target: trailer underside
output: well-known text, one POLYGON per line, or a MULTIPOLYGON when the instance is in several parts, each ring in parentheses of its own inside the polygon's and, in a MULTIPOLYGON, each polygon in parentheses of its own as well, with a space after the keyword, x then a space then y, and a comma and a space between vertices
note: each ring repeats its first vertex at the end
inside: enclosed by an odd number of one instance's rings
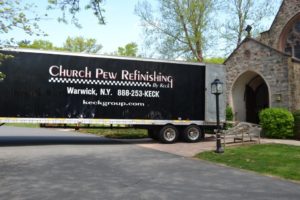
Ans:
POLYGON ((180 138, 187 142, 197 142, 204 139, 205 130, 210 129, 212 130, 216 128, 216 123, 212 122, 199 121, 181 120, 160 120, 130 119, 100 119, 64 118, 16 118, 4 117, 0 118, 0 123, 36 123, 41 124, 42 127, 61 127, 66 128, 71 127, 76 129, 83 128, 90 128, 86 125, 99 125, 92 128, 135 128, 144 129, 148 130, 149 137, 159 141, 163 143, 174 143, 180 138))

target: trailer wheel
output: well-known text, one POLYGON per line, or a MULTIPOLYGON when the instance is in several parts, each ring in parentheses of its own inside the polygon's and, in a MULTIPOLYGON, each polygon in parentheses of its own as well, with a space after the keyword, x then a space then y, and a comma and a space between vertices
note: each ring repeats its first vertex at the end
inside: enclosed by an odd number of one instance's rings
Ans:
POLYGON ((197 142, 202 139, 202 134, 201 130, 198 126, 194 125, 191 125, 185 128, 183 133, 183 137, 186 142, 197 142))
POLYGON ((173 143, 177 141, 179 134, 178 130, 175 126, 171 125, 167 125, 163 127, 162 127, 160 131, 159 132, 159 140, 163 143, 173 143))

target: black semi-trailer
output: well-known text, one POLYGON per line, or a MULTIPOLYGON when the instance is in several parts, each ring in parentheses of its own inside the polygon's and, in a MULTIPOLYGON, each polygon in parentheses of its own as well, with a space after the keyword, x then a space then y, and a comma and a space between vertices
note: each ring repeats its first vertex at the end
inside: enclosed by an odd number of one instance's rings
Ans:
MULTIPOLYGON (((0 83, 0 123, 8 123, 12 122, 19 123, 90 124, 112 125, 121 124, 148 129, 150 136, 157 138, 166 143, 175 142, 180 134, 189 142, 199 141, 203 136, 202 132, 204 127, 215 125, 215 102, 210 92, 210 83, 215 78, 224 79, 224 70, 221 66, 192 63, 146 59, 105 56, 87 54, 17 49, 6 49, 0 51, 1 54, 13 55, 12 59, 5 60, 0 67, 0 71, 7 75, 0 83)), ((221 100, 221 107, 223 110, 224 104, 221 100)))

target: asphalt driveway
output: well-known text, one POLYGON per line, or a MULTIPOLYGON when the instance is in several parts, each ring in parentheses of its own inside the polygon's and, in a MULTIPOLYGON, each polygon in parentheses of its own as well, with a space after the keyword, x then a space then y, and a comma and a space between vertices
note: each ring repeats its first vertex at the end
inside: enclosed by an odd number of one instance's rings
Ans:
POLYGON ((26 199, 30 200, 51 199, 131 199, 164 199, 181 200, 186 199, 225 200, 280 199, 298 200, 300 196, 300 184, 225 167, 212 164, 204 161, 187 158, 146 148, 133 144, 128 144, 99 137, 71 132, 61 132, 49 129, 39 129, 4 127, 0 127, 0 199, 26 199))

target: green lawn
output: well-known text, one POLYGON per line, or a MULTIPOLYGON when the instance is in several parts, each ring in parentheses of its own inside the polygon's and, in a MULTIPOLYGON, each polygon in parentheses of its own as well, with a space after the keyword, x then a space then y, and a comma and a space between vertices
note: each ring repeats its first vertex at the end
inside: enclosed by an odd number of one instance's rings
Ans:
POLYGON ((210 161, 224 164, 228 166, 254 171, 259 173, 268 175, 277 176, 288 179, 293 180, 300 181, 300 147, 296 146, 276 144, 263 144, 259 145, 253 145, 236 147, 226 148, 224 154, 217 154, 213 152, 204 152, 195 156, 198 158, 210 161))
MULTIPOLYGON (((90 133, 92 134, 104 136, 110 138, 129 139, 135 139, 144 138, 148 137, 147 130, 141 129, 127 129, 117 128, 109 129, 105 128, 101 129, 102 128, 97 128, 93 129, 92 127, 95 126, 100 126, 98 125, 92 125, 91 124, 91 128, 81 128, 79 131, 83 133, 90 133)), ((21 123, 6 123, 5 126, 23 127, 34 128, 39 128, 40 126, 39 124, 21 123)), ((71 125, 69 126, 74 126, 75 129, 75 125, 71 125)), ((61 127, 63 126, 62 124, 61 127)))
POLYGON ((148 137, 147 130, 141 129, 119 129, 115 128, 113 129, 80 129, 80 132, 93 134, 100 135, 110 138, 129 139, 135 139, 144 138, 148 137))
POLYGON ((9 126, 20 127, 35 128, 39 128, 41 126, 39 124, 31 123, 5 123, 5 126, 9 126))

